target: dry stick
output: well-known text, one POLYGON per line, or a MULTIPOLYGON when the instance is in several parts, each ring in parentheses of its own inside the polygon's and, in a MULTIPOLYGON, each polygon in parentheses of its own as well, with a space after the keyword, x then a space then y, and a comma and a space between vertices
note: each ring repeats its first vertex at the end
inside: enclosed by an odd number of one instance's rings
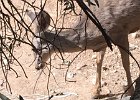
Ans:
MULTIPOLYGON (((1 50, 3 50, 2 47, 3 47, 2 42, 3 44, 3 37, 2 36, 4 35, 1 36, 0 34, 1 44, 1 50)), ((8 66, 9 64, 9 58, 8 60, 7 56, 5 56, 5 57, 8 62, 8 66)), ((7 23, 4 21, 4 24, 6 26, 5 24, 7 23)), ((6 37, 6 33, 4 36, 5 36, 4 39, 6 37)), ((2 34, 4 33, 2 29, 2 34)), ((3 54, 6 55, 5 53, 3 54)), ((2 19, 4 20, 4 18, 2 19)), ((5 30, 6 30, 6 29, 5 28, 5 30)))
POLYGON ((33 93, 35 93, 35 89, 38 81, 43 71, 43 69, 37 78, 37 81, 36 79, 35 84, 33 88, 33 93))
MULTIPOLYGON (((41 72, 38 77, 36 81, 33 89, 33 93, 36 93, 34 92, 37 85, 37 83, 39 79, 41 76, 41 75, 44 71, 44 69, 42 69, 41 72)), ((48 67, 47 68, 52 75, 57 85, 59 86, 57 81, 56 80, 55 76, 53 75, 52 71, 50 71, 48 67)), ((46 75, 46 74, 45 73, 45 75, 46 75)), ((48 83, 48 82, 47 81, 47 83, 48 83)))
MULTIPOLYGON (((62 27, 58 33, 56 33, 56 37, 61 33, 62 29, 64 26, 63 27, 64 23, 65 14, 64 14, 62 22, 62 26, 60 27, 62 27)), ((63 53, 64 50, 62 48, 61 42, 59 38, 59 40, 60 46, 62 50, 63 53)), ((60 54, 62 58, 62 59, 64 63, 64 59, 62 53, 60 51, 60 54)), ((53 41, 55 41, 55 36, 54 39, 53 41)))
POLYGON ((16 78, 20 77, 19 76, 17 72, 11 67, 10 66, 11 71, 12 69, 13 71, 16 75, 16 78))
MULTIPOLYGON (((80 52, 74 57, 72 61, 68 66, 68 68, 66 72, 65 79, 66 81, 67 74, 69 70, 69 68, 72 62, 85 50, 86 50, 86 46, 85 44, 85 49, 80 52)), ((88 18, 89 17, 87 17, 85 25, 85 35, 86 43, 87 45, 87 40, 86 35, 87 37, 86 32, 87 34, 86 26, 88 18)), ((76 82, 74 81, 69 81, 72 82, 76 82)))
MULTIPOLYGON (((59 86, 58 82, 57 82, 55 77, 53 73, 52 72, 51 70, 50 72, 52 75, 54 79, 56 84, 58 85, 56 86, 59 86)), ((46 62, 46 64, 47 64, 47 63, 46 62)), ((52 65, 51 64, 51 66, 52 66, 52 65)))
MULTIPOLYGON (((53 22, 55 30, 56 35, 55 33, 56 37, 61 31, 61 28, 59 32, 58 31, 56 25, 57 27, 57 23, 60 18, 58 18, 58 0, 57 2, 57 11, 56 9, 57 13, 56 19, 55 23, 53 22)), ((56 48, 59 52, 62 59, 64 61, 63 55, 62 54, 59 48, 56 48)), ((52 40, 52 45, 55 45, 53 43, 55 40, 55 36, 53 42, 52 40)), ((52 18, 52 20, 53 20, 53 19, 52 18)), ((55 52, 55 49, 54 50, 55 52)))
POLYGON ((85 49, 86 51, 87 43, 87 26, 88 16, 85 23, 85 43, 86 41, 85 49))
MULTIPOLYGON (((10 67, 10 63, 9 63, 10 62, 5 53, 3 52, 4 56, 6 57, 8 64, 9 68, 8 69, 12 69, 15 73, 17 75, 18 78, 18 75, 17 72, 12 67, 10 67)), ((1 41, 3 45, 3 41, 1 41)), ((7 69, 5 69, 6 71, 7 69)), ((2 38, 1 39, 2 40, 2 38)), ((4 19, 3 19, 4 20, 4 19)), ((6 23, 6 22, 5 23, 6 23)), ((11 51, 11 50, 10 50, 11 51)), ((6 68, 6 67, 5 67, 6 68)))
MULTIPOLYGON (((53 74, 51 71, 51 69, 52 63, 51 65, 52 59, 50 57, 50 69, 46 66, 49 72, 47 82, 47 86, 48 94, 49 96, 49 86, 50 78, 50 74, 54 75, 53 74)), ((49 52, 50 56, 51 54, 50 50, 51 52, 50 47, 48 42, 47 45, 46 50, 48 46, 49 52)), ((44 47, 44 49, 45 49, 45 48, 44 47)))
MULTIPOLYGON (((23 32, 22 28, 21 28, 19 23, 17 23, 17 25, 19 29, 17 29, 21 32, 19 32, 20 34, 18 36, 19 40, 21 38, 24 42, 25 34, 24 34, 22 39, 22 36, 21 36, 23 32)), ((20 45, 20 42, 18 41, 19 42, 18 45, 20 45)))
MULTIPOLYGON (((51 69, 51 64, 50 65, 50 69, 47 67, 49 71, 48 76, 47 84, 48 96, 50 94, 49 91, 50 93, 49 88, 50 77, 51 69)), ((51 59, 50 58, 50 63, 51 63, 51 59)))
POLYGON ((124 92, 121 96, 120 100, 122 100, 123 96, 133 85, 137 80, 139 78, 135 79, 132 83, 124 92))
MULTIPOLYGON (((7 47, 8 46, 6 46, 2 43, 3 46, 5 46, 13 58, 15 59, 21 67, 24 73, 26 78, 27 78, 27 76, 25 71, 22 65, 20 64, 19 63, 19 61, 15 58, 13 54, 7 47)), ((14 33, 14 29, 13 31, 11 24, 10 26, 10 22, 9 19, 7 23, 9 24, 9 25, 12 32, 14 33)), ((16 37, 14 35, 14 40, 16 40, 16 37)))
MULTIPOLYGON (((49 85, 51 72, 51 57, 50 60, 50 69, 47 67, 49 71, 48 77, 47 84, 48 96, 49 94, 49 85)), ((40 14, 42 12, 45 6, 47 0, 45 0, 45 2, 43 6, 43 8, 41 5, 41 9, 40 14)), ((49 54, 50 52, 50 48, 48 42, 47 45, 49 49, 49 54)), ((42 29, 40 29, 44 31, 43 32, 45 31, 42 29)), ((39 23, 40 25, 42 24, 40 23, 39 23)), ((36 18, 38 19, 38 17, 36 18)), ((42 5, 42 2, 41 3, 42 5)), ((38 22, 39 22, 40 21, 38 21, 38 22)), ((41 42, 41 44, 42 44, 42 43, 41 42)), ((42 51, 42 50, 41 49, 41 51, 42 51)))
POLYGON ((24 15, 25 17, 24 8, 25 10, 25 5, 26 3, 24 1, 23 7, 21 12, 23 17, 24 15))
MULTIPOLYGON (((9 2, 8 1, 9 5, 11 5, 17 13, 19 17, 20 17, 22 22, 24 22, 25 25, 28 26, 24 21, 22 17, 15 6, 14 6, 10 0, 8 0, 9 2)), ((30 40, 28 41, 31 43, 32 43, 30 40)), ((20 24, 22 24, 21 22, 20 24)), ((12 14, 11 13, 11 15, 12 15, 12 14)), ((18 22, 19 22, 19 21, 18 20, 18 22)))
MULTIPOLYGON (((54 75, 53 74, 51 70, 52 66, 51 62, 52 62, 51 56, 50 57, 50 69, 46 66, 49 71, 48 78, 47 86, 48 94, 49 95, 49 83, 50 79, 50 75, 51 73, 57 85, 59 86, 56 80, 54 75)), ((50 50, 51 52, 48 42, 47 45, 47 47, 48 45, 50 56, 51 54, 50 50)), ((61 57, 63 57, 61 53, 60 51, 61 57)), ((50 97, 51 96, 49 96, 49 97, 50 97)))
MULTIPOLYGON (((48 77, 47 84, 48 96, 49 94, 49 87, 50 75, 52 74, 53 77, 57 85, 58 85, 58 84, 51 70, 51 65, 52 67, 51 61, 51 57, 50 59, 50 69, 46 66, 49 72, 48 77)), ((35 88, 40 77, 43 71, 43 68, 37 79, 35 83, 34 89, 35 91, 35 88)), ((51 51, 48 43, 47 42, 48 49, 49 47, 49 52, 51 51)), ((45 48, 44 47, 44 49, 45 49, 45 48)), ((50 54, 51 54, 52 53, 50 53, 50 54)))
MULTIPOLYGON (((10 23, 10 17, 8 15, 5 15, 3 14, 4 17, 3 21, 5 22, 6 26, 9 26, 10 31, 12 27, 10 23), (6 20, 6 18, 9 18, 6 20), (6 18, 5 17, 6 17, 6 18), (5 20, 4 19, 5 19, 5 20)), ((13 47, 16 41, 12 41, 12 43, 10 45, 9 48, 10 48, 10 52, 13 52, 14 49, 14 47, 13 47)), ((17 37, 16 33, 14 32, 14 30, 12 30, 12 32, 14 36, 14 40, 15 40, 16 37, 17 37)), ((5 31, 5 37, 6 37, 6 31, 5 31)), ((5 29, 5 30, 7 30, 5 29)), ((9 55, 10 56, 10 55, 9 55)), ((8 62, 9 62, 9 61, 8 62)))
POLYGON ((65 2, 64 6, 65 4, 66 6, 67 7, 63 10, 71 10, 67 13, 65 14, 70 14, 73 10, 73 13, 77 16, 78 16, 80 15, 76 13, 75 8, 74 2, 72 0, 68 0, 63 2, 65 2), (69 6, 70 6, 70 7, 69 8, 69 6))
MULTIPOLYGON (((19 26, 21 25, 17 22, 18 27, 20 31, 19 40, 21 37, 23 29, 22 31, 22 27, 19 26)), ((23 17, 24 15, 24 18, 26 13, 24 13, 25 5, 26 3, 24 1, 23 7, 21 12, 23 17)), ((24 39, 25 34, 23 37, 23 41, 24 39)), ((20 46, 20 43, 19 44, 20 46)))
POLYGON ((77 82, 75 81, 68 81, 67 78, 67 74, 69 70, 70 65, 74 62, 73 61, 85 50, 83 50, 79 52, 68 65, 68 69, 66 71, 65 77, 65 81, 72 82, 77 82))
MULTIPOLYGON (((26 30, 28 29, 35 36, 35 34, 32 31, 24 21, 21 16, 20 16, 22 20, 23 23, 24 23, 24 25, 20 21, 18 21, 18 19, 12 15, 12 14, 9 10, 5 5, 3 1, 3 0, 1 0, 3 7, 5 8, 5 10, 7 10, 8 12, 17 22, 20 23, 21 26, 24 27, 26 30), (25 26, 27 26, 25 27, 25 26), (25 25, 25 26, 24 26, 25 25), (26 27, 27 27, 27 28, 26 27)), ((34 47, 35 48, 31 41, 29 41, 30 42, 32 47, 34 47)), ((16 13, 20 15, 19 12, 17 11, 18 13, 16 13)))
MULTIPOLYGON (((13 93, 11 91, 11 87, 6 75, 5 70, 4 72, 3 64, 2 60, 1 61, 2 69, 6 82, 6 88, 8 89, 9 88, 10 93, 13 93), (8 85, 8 88, 7 87, 8 85)), ((2 52, 1 56, 1 60, 2 59, 2 54, 3 54, 5 55, 3 56, 7 57, 3 50, 2 49, 3 45, 2 44, 3 40, 2 42, 2 38, 0 39, 1 41, 1 49, 0 47, 1 51, 1 54, 2 52)))
POLYGON ((7 50, 16 61, 21 67, 23 71, 26 78, 28 78, 25 71, 23 67, 20 63, 15 57, 9 50, 7 47, 8 46, 4 46, 6 45, 2 43, 2 44, 7 50))
POLYGON ((35 9, 35 8, 40 9, 39 7, 35 6, 34 7, 32 3, 31 5, 28 1, 24 0, 20 0, 22 1, 30 6, 35 9))

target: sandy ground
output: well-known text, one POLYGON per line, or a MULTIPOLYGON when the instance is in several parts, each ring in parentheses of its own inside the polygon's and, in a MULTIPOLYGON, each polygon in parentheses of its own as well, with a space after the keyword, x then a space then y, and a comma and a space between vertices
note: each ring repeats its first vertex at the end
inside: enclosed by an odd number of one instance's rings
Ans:
MULTIPOLYGON (((71 62, 78 53, 66 53, 62 55, 65 59, 65 64, 60 58, 59 52, 58 54, 53 54, 52 57, 52 67, 48 66, 47 68, 42 71, 37 71, 32 63, 34 60, 33 53, 30 47, 24 44, 20 44, 22 45, 17 47, 16 48, 14 52, 15 57, 17 58, 25 70, 26 73, 28 78, 26 78, 22 69, 16 62, 12 64, 12 68, 14 68, 20 77, 16 78, 16 74, 12 71, 8 71, 8 80, 10 84, 12 92, 12 94, 10 94, 6 88, 6 82, 2 73, 2 69, 0 69, 0 92, 7 96, 13 100, 18 100, 18 95, 22 95, 25 100, 48 100, 48 95, 52 95, 54 96, 50 99, 53 100, 90 100, 91 98, 92 89, 94 85, 96 76, 96 53, 91 51, 92 50, 87 50, 80 54, 74 61, 70 66, 68 72, 67 71, 68 63, 71 62), (64 81, 66 77, 67 81, 64 81), (51 73, 50 71, 51 68, 51 73), (66 75, 67 72, 67 77, 66 75)), ((124 88, 127 84, 127 82, 124 70, 122 66, 119 50, 114 45, 113 52, 108 49, 106 50, 106 54, 104 58, 102 70, 102 89, 101 94, 104 95, 108 95, 101 99, 102 100, 118 100, 123 92, 124 92, 124 88)), ((134 39, 130 34, 129 38, 130 44, 130 50, 139 63, 140 60, 140 38, 134 39)), ((131 68, 132 78, 134 81, 138 75, 138 67, 132 58, 130 58, 131 63, 130 64, 131 68)), ((56 17, 54 15, 55 10, 48 7, 49 8, 46 8, 52 17, 56 17)), ((54 6, 53 1, 48 3, 49 6, 54 6)), ((68 24, 70 23, 66 23, 66 25, 68 24)))

